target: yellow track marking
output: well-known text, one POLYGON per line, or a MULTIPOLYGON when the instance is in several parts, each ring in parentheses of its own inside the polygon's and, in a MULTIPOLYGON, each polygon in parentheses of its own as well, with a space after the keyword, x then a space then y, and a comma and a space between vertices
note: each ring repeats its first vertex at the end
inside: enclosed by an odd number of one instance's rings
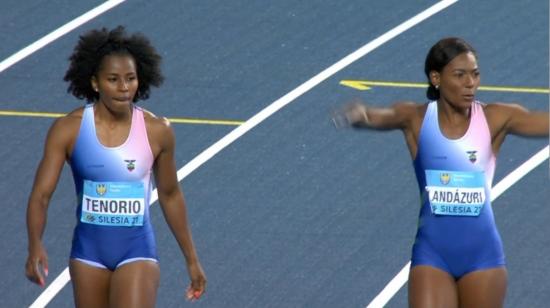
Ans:
MULTIPOLYGON (((364 80, 342 80, 339 84, 346 86, 359 90, 368 90, 375 86, 384 87, 413 88, 427 88, 429 84, 425 83, 397 82, 376 81, 364 80)), ((524 93, 545 94, 550 94, 550 89, 546 88, 526 87, 519 87, 497 86, 479 86, 478 90, 483 91, 506 92, 524 93)))
MULTIPOLYGON (((241 121, 225 120, 203 119, 189 118, 167 118, 172 123, 192 124, 215 125, 219 125, 238 126, 245 122, 241 121)), ((31 117, 41 117, 54 118, 61 117, 65 115, 64 113, 36 112, 16 111, 0 110, 0 116, 8 116, 31 117)))

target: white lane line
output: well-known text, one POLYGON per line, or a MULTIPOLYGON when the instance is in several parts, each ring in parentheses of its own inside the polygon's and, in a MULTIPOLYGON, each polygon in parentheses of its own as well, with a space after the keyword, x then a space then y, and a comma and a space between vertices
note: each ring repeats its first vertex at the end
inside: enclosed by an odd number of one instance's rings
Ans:
MULTIPOLYGON (((313 77, 282 97, 275 101, 212 145, 197 156, 180 169, 177 172, 178 181, 180 181, 218 153, 237 139, 270 116, 314 87, 360 58, 371 52, 385 43, 450 5, 459 0, 445 0, 438 3, 392 29, 370 42, 313 77)), ((65 277, 65 279, 55 279, 63 286, 50 289, 51 284, 43 293, 48 293, 46 300, 40 302, 40 305, 31 307, 41 308, 45 306, 70 279, 70 277, 65 277)), ((151 204, 157 200, 158 197, 156 189, 151 193, 151 204)))
POLYGON ((68 266, 62 272, 48 287, 35 301, 35 302, 28 307, 33 308, 42 308, 46 306, 53 298, 65 285, 70 279, 70 275, 68 266))
POLYGON ((227 146, 273 114, 303 94, 346 67, 377 48, 438 12, 459 0, 445 0, 436 4, 392 29, 350 54, 277 100, 218 141, 203 152, 178 171, 178 179, 182 179, 192 172, 227 146))
POLYGON ((539 165, 549 158, 550 150, 550 146, 547 146, 538 152, 528 160, 509 174, 493 187, 491 193, 491 197, 492 201, 500 196, 500 195, 539 165))
MULTIPOLYGON (((514 184, 535 168, 541 164, 547 159, 549 158, 550 152, 550 146, 547 146, 541 150, 509 174, 491 189, 491 202, 493 201, 514 184)), ((411 263, 410 260, 400 271, 384 288, 368 305, 367 308, 383 308, 403 286, 408 281, 408 277, 411 263)))
MULTIPOLYGON (((94 18, 125 1, 126 0, 109 0, 76 18, 48 34, 37 41, 19 51, 1 62, 0 63, 0 73, 12 66, 43 47, 94 18)), ((30 306, 33 308, 41 308, 46 306, 51 300, 66 284, 70 279, 69 271, 67 266, 62 272, 40 295, 30 306)))
POLYGON ((76 28, 101 14, 121 3, 126 0, 109 0, 64 25, 43 37, 30 45, 24 48, 11 56, 0 62, 0 73, 43 47, 76 28))

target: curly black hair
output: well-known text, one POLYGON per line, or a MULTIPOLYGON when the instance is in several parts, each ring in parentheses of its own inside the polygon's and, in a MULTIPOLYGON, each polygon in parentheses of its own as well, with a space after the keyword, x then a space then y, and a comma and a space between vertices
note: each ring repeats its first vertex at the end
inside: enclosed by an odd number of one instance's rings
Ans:
POLYGON ((137 69, 137 75, 139 82, 138 88, 133 100, 135 102, 141 99, 145 100, 149 97, 151 85, 157 87, 161 85, 164 79, 160 67, 161 57, 157 52, 150 42, 143 34, 139 33, 128 35, 123 26, 119 26, 114 29, 110 30, 103 28, 99 30, 92 30, 81 36, 71 56, 69 57, 70 65, 64 77, 64 81, 70 82, 67 92, 72 94, 79 99, 85 99, 89 102, 94 102, 99 98, 99 94, 92 89, 91 78, 96 75, 99 70, 103 57, 113 54, 128 54, 134 59, 137 69))

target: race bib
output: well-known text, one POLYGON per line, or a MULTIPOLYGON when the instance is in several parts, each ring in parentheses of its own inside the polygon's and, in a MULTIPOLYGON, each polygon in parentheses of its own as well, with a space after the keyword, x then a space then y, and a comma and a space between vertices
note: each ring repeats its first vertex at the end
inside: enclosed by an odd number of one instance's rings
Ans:
POLYGON ((84 223, 108 226, 142 226, 144 217, 145 207, 145 190, 142 182, 96 182, 85 180, 83 189, 82 210, 80 221, 84 223))
POLYGON ((466 172, 433 170, 426 170, 426 188, 432 213, 438 215, 467 216, 479 216, 486 200, 485 185, 485 174, 482 172, 466 172))

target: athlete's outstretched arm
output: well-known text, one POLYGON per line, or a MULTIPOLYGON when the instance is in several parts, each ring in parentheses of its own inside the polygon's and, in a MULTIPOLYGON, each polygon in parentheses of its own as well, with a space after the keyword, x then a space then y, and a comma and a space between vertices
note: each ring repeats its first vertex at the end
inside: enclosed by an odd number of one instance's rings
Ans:
POLYGON ((360 101, 356 100, 347 104, 333 114, 333 121, 337 127, 346 126, 362 127, 381 130, 402 129, 406 129, 410 123, 413 116, 417 111, 417 104, 410 102, 398 102, 389 107, 376 107, 368 105, 360 101))
POLYGON ((527 137, 543 137, 549 135, 549 112, 531 111, 517 104, 492 103, 486 105, 484 109, 491 132, 492 138, 493 151, 497 154, 507 134, 512 134, 527 137))
POLYGON ((191 285, 187 292, 187 299, 198 298, 205 291, 206 285, 206 278, 198 258, 193 242, 190 228, 188 223, 186 207, 183 194, 177 180, 176 169, 174 157, 175 145, 175 139, 173 131, 168 121, 165 118, 157 131, 156 129, 155 137, 161 144, 161 150, 155 160, 154 171, 159 201, 165 218, 179 245, 181 250, 185 257, 187 268, 191 281, 191 285))
POLYGON ((516 104, 494 104, 499 107, 499 109, 505 118, 504 128, 507 133, 527 137, 544 137, 549 135, 549 121, 550 117, 549 112, 531 111, 520 105, 516 104))
POLYGON ((42 236, 45 228, 47 217, 47 211, 50 199, 55 189, 67 155, 67 151, 70 140, 70 131, 67 123, 71 121, 67 116, 59 119, 53 124, 48 133, 45 144, 43 156, 39 164, 35 177, 31 193, 29 197, 27 209, 28 255, 26 263, 26 275, 28 279, 42 286, 45 286, 45 277, 48 273, 48 263, 46 251, 42 244, 42 236))

